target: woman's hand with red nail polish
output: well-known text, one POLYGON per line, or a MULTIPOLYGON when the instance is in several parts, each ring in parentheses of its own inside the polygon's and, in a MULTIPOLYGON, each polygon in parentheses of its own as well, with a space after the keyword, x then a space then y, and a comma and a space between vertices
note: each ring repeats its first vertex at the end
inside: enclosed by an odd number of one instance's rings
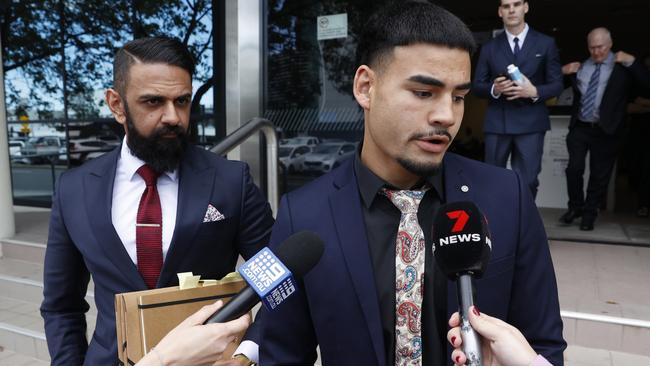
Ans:
MULTIPOLYGON (((535 352, 528 343, 519 330, 501 320, 479 312, 477 308, 472 307, 468 313, 470 323, 476 332, 482 336, 483 366, 529 366, 537 356, 535 352)), ((456 366, 464 366, 466 361, 466 357, 462 350, 462 339, 460 329, 460 318, 457 312, 451 316, 449 321, 450 329, 448 333, 447 338, 454 348, 451 356, 452 360, 456 366)))

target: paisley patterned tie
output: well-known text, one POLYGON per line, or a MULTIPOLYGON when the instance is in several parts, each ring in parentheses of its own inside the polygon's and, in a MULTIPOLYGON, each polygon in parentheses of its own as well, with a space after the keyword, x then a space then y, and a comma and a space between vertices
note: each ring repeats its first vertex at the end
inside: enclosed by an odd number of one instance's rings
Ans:
POLYGON ((426 187, 419 191, 404 190, 392 190, 384 189, 383 192, 400 211, 401 215, 396 241, 396 293, 395 354, 395 365, 404 366, 420 366, 422 361, 421 310, 424 288, 425 242, 424 235, 418 221, 417 213, 418 207, 425 193, 430 187, 426 187))

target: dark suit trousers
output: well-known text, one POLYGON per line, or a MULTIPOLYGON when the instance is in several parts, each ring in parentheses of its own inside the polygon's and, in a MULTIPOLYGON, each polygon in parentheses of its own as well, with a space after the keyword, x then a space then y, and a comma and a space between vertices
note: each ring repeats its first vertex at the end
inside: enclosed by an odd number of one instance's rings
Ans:
POLYGON ((485 162, 489 164, 505 168, 509 157, 511 162, 512 169, 518 173, 526 183, 530 189, 534 199, 539 186, 538 176, 541 170, 541 161, 543 153, 543 149, 545 132, 536 132, 538 133, 518 134, 501 134, 485 133, 485 162))
POLYGON ((566 139, 569 156, 569 161, 566 172, 569 200, 568 205, 570 209, 582 209, 586 216, 595 217, 607 191, 608 184, 616 161, 621 138, 618 134, 613 135, 607 134, 597 125, 592 125, 578 121, 570 130, 566 139), (589 155, 590 172, 587 189, 586 199, 583 192, 584 182, 583 177, 585 169, 587 152, 589 155))

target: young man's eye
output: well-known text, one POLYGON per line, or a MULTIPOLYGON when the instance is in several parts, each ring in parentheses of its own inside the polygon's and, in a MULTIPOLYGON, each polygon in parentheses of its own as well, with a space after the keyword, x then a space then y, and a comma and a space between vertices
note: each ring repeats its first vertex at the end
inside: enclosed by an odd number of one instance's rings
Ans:
POLYGON ((465 96, 461 95, 455 95, 457 96, 453 96, 453 101, 456 103, 460 103, 464 102, 465 98, 465 96))
POLYGON ((413 93, 414 95, 420 98, 427 98, 432 96, 432 93, 428 91, 420 91, 417 90, 413 91, 413 93))

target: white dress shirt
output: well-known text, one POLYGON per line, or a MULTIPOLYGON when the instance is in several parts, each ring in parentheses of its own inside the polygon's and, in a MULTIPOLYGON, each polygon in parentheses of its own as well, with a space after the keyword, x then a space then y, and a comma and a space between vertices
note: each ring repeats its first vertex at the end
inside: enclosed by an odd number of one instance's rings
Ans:
MULTIPOLYGON (((136 222, 139 203, 146 186, 142 177, 135 172, 146 163, 133 155, 127 145, 125 137, 122 143, 115 176, 112 195, 111 216, 113 225, 133 263, 137 266, 136 231, 136 222)), ((157 188, 161 203, 162 215, 162 240, 163 262, 169 249, 174 231, 177 213, 178 187, 178 172, 177 170, 160 175, 157 182, 157 188)))
POLYGON ((526 22, 524 28, 519 34, 515 35, 511 34, 507 29, 505 29, 505 33, 511 49, 514 54, 514 49, 515 45, 514 38, 517 37, 520 50, 523 48, 523 45, 528 32, 529 31, 529 27, 527 23, 526 22))
MULTIPOLYGON (((519 34, 515 35, 511 33, 506 29, 504 29, 506 36, 508 42, 511 50, 514 54, 514 49, 515 45, 514 38, 517 37, 520 51, 521 52, 526 37, 529 30, 529 26, 526 22, 524 28, 519 34)), ((502 95, 494 93, 494 83, 491 88, 490 93, 493 98, 497 99, 502 95)), ((531 97, 532 101, 535 102, 540 98, 537 97, 531 97)))

